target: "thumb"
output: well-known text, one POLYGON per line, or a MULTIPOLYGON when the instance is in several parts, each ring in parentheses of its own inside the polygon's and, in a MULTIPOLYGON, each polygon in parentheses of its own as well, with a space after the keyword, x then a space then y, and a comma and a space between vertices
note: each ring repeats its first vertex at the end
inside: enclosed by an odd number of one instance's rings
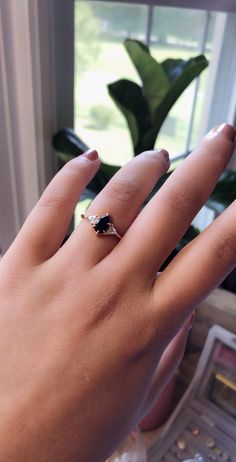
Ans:
POLYGON ((195 312, 193 312, 186 321, 176 335, 171 341, 163 353, 159 362, 150 388, 147 396, 143 404, 141 412, 141 419, 147 414, 154 405, 161 393, 163 389, 169 382, 174 375, 183 357, 184 353, 189 332, 192 326, 195 316, 195 312))

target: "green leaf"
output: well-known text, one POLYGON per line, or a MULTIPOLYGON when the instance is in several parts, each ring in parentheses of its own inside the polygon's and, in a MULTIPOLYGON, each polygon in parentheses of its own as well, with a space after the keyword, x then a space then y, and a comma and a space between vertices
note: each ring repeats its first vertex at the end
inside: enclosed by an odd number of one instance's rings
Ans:
POLYGON ((166 268, 170 263, 183 248, 196 237, 200 234, 200 232, 197 228, 192 225, 190 225, 183 237, 177 245, 176 247, 170 254, 162 265, 160 269, 160 271, 164 271, 166 268))
POLYGON ((236 198, 236 172, 229 170, 225 170, 222 174, 215 188, 210 197, 207 201, 206 205, 213 210, 218 214, 222 213, 236 198))
POLYGON ((150 128, 150 123, 148 109, 147 104, 143 96, 142 91, 139 85, 133 82, 126 79, 122 79, 108 85, 108 90, 110 95, 115 103, 119 108, 125 117, 128 125, 134 146, 136 146, 146 130, 150 128))
POLYGON ((171 108, 183 92, 194 79, 199 76, 202 71, 208 66, 208 62, 206 58, 202 55, 192 58, 187 61, 179 60, 170 60, 164 65, 167 70, 168 66, 168 77, 172 83, 168 93, 156 111, 156 117, 160 119, 160 116, 164 121, 164 119, 171 108))
POLYGON ((181 76, 184 71, 193 65, 200 63, 201 64, 203 63, 205 67, 204 68, 208 66, 208 62, 204 55, 200 55, 185 61, 187 60, 179 59, 168 59, 162 62, 162 65, 170 82, 174 82, 177 78, 181 76))
MULTIPOLYGON (((56 151, 59 158, 64 164, 70 160, 88 150, 88 146, 76 135, 73 129, 67 128, 57 132, 53 138, 53 146, 56 151)), ((119 169, 121 167, 107 164, 101 162, 100 168, 99 170, 90 182, 88 186, 92 191, 93 193, 98 194, 112 177, 119 169)))
POLYGON ((57 155, 59 158, 63 163, 64 164, 65 164, 69 161, 73 159, 75 156, 67 154, 65 154, 58 152, 57 155))
POLYGON ((144 93, 147 99, 148 105, 151 115, 152 115, 164 97, 167 93, 170 87, 169 82, 162 64, 158 63, 150 54, 149 49, 143 44, 137 40, 133 40, 127 39, 125 42, 125 47, 143 83, 144 93))
POLYGON ((176 247, 176 248, 178 252, 183 248, 190 242, 197 237, 200 233, 199 229, 194 226, 195 225, 190 225, 186 232, 176 247))
POLYGON ((101 162, 100 169, 103 174, 108 180, 108 181, 119 171, 121 167, 116 165, 112 165, 101 162))
POLYGON ((101 162, 99 171, 96 174, 90 182, 88 186, 88 188, 92 190, 95 194, 98 194, 106 185, 114 175, 120 168, 120 166, 116 166, 107 164, 101 162))
POLYGON ((153 188, 151 192, 146 198, 144 204, 147 204, 152 198, 159 190, 165 182, 169 177, 173 171, 172 169, 165 174, 158 180, 156 184, 153 188))
POLYGON ((172 60, 167 63, 164 60, 164 65, 168 73, 168 78, 173 80, 172 81, 170 88, 168 92, 159 105, 156 109, 153 124, 153 128, 147 132, 145 134, 141 143, 145 146, 149 145, 150 147, 154 146, 156 138, 165 119, 168 113, 172 107, 179 97, 188 86, 195 78, 199 76, 202 71, 208 66, 208 62, 204 56, 200 55, 185 62, 180 63, 180 60, 172 60), (182 70, 180 74, 180 66, 182 70))
POLYGON ((150 51, 147 45, 144 43, 134 39, 127 39, 124 41, 124 45, 126 49, 130 46, 132 46, 132 44, 137 44, 139 47, 150 55, 150 51))
MULTIPOLYGON (((73 129, 69 128, 65 128, 67 129, 62 129, 57 132, 53 137, 52 144, 54 149, 59 152, 62 153, 67 154, 73 157, 80 155, 88 149, 88 147, 76 134, 73 129)), ((69 159, 65 160, 68 161, 69 159)))

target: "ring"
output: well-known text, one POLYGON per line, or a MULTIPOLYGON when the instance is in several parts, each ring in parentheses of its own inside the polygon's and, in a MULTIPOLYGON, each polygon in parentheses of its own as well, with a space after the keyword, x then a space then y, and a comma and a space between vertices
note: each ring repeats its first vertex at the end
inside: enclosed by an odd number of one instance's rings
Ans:
POLYGON ((118 233, 114 225, 110 220, 109 212, 105 214, 107 215, 102 215, 102 216, 95 214, 97 215, 89 215, 81 214, 81 218, 84 218, 88 220, 94 229, 97 235, 114 235, 118 238, 121 239, 122 236, 118 233))

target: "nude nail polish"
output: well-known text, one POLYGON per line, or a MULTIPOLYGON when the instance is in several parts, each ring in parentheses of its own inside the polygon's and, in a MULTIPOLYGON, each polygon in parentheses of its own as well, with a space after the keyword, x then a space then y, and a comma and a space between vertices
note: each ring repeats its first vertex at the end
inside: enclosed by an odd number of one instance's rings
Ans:
POLYGON ((209 140, 213 139, 214 138, 219 135, 222 135, 230 141, 234 143, 236 140, 236 130, 233 126, 229 124, 224 123, 220 125, 216 127, 215 127, 211 130, 208 133, 205 138, 209 140))
POLYGON ((82 156, 92 161, 96 160, 98 158, 98 154, 96 150, 95 149, 91 149, 91 150, 86 151, 82 156))
POLYGON ((161 154, 164 157, 168 164, 170 163, 169 153, 164 149, 158 149, 153 151, 154 155, 156 154, 160 154, 159 155, 161 154))
POLYGON ((236 137, 236 132, 235 128, 232 125, 224 123, 217 128, 216 132, 221 134, 223 135, 229 140, 233 142, 235 141, 236 137))

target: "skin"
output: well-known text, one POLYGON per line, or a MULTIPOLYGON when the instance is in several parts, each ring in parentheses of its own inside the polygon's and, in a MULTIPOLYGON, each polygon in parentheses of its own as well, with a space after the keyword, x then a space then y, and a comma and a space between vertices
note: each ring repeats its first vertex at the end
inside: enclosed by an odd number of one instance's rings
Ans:
POLYGON ((1 366, 0 387, 1 408, 0 433, 1 437, 0 462, 75 462, 103 462, 146 413, 171 375, 182 354, 194 307, 232 270, 236 262, 236 205, 232 204, 211 226, 181 252, 161 275, 155 277, 159 269, 213 189, 218 178, 230 159, 235 145, 235 131, 231 126, 225 125, 211 131, 196 150, 183 163, 142 211, 138 213, 143 202, 157 180, 169 167, 164 151, 144 153, 123 167, 91 204, 88 214, 101 214, 109 212, 122 238, 97 236, 87 220, 82 221, 66 243, 60 247, 79 195, 98 169, 99 161, 94 150, 68 163, 55 177, 28 218, 0 265, 0 362, 1 366))

